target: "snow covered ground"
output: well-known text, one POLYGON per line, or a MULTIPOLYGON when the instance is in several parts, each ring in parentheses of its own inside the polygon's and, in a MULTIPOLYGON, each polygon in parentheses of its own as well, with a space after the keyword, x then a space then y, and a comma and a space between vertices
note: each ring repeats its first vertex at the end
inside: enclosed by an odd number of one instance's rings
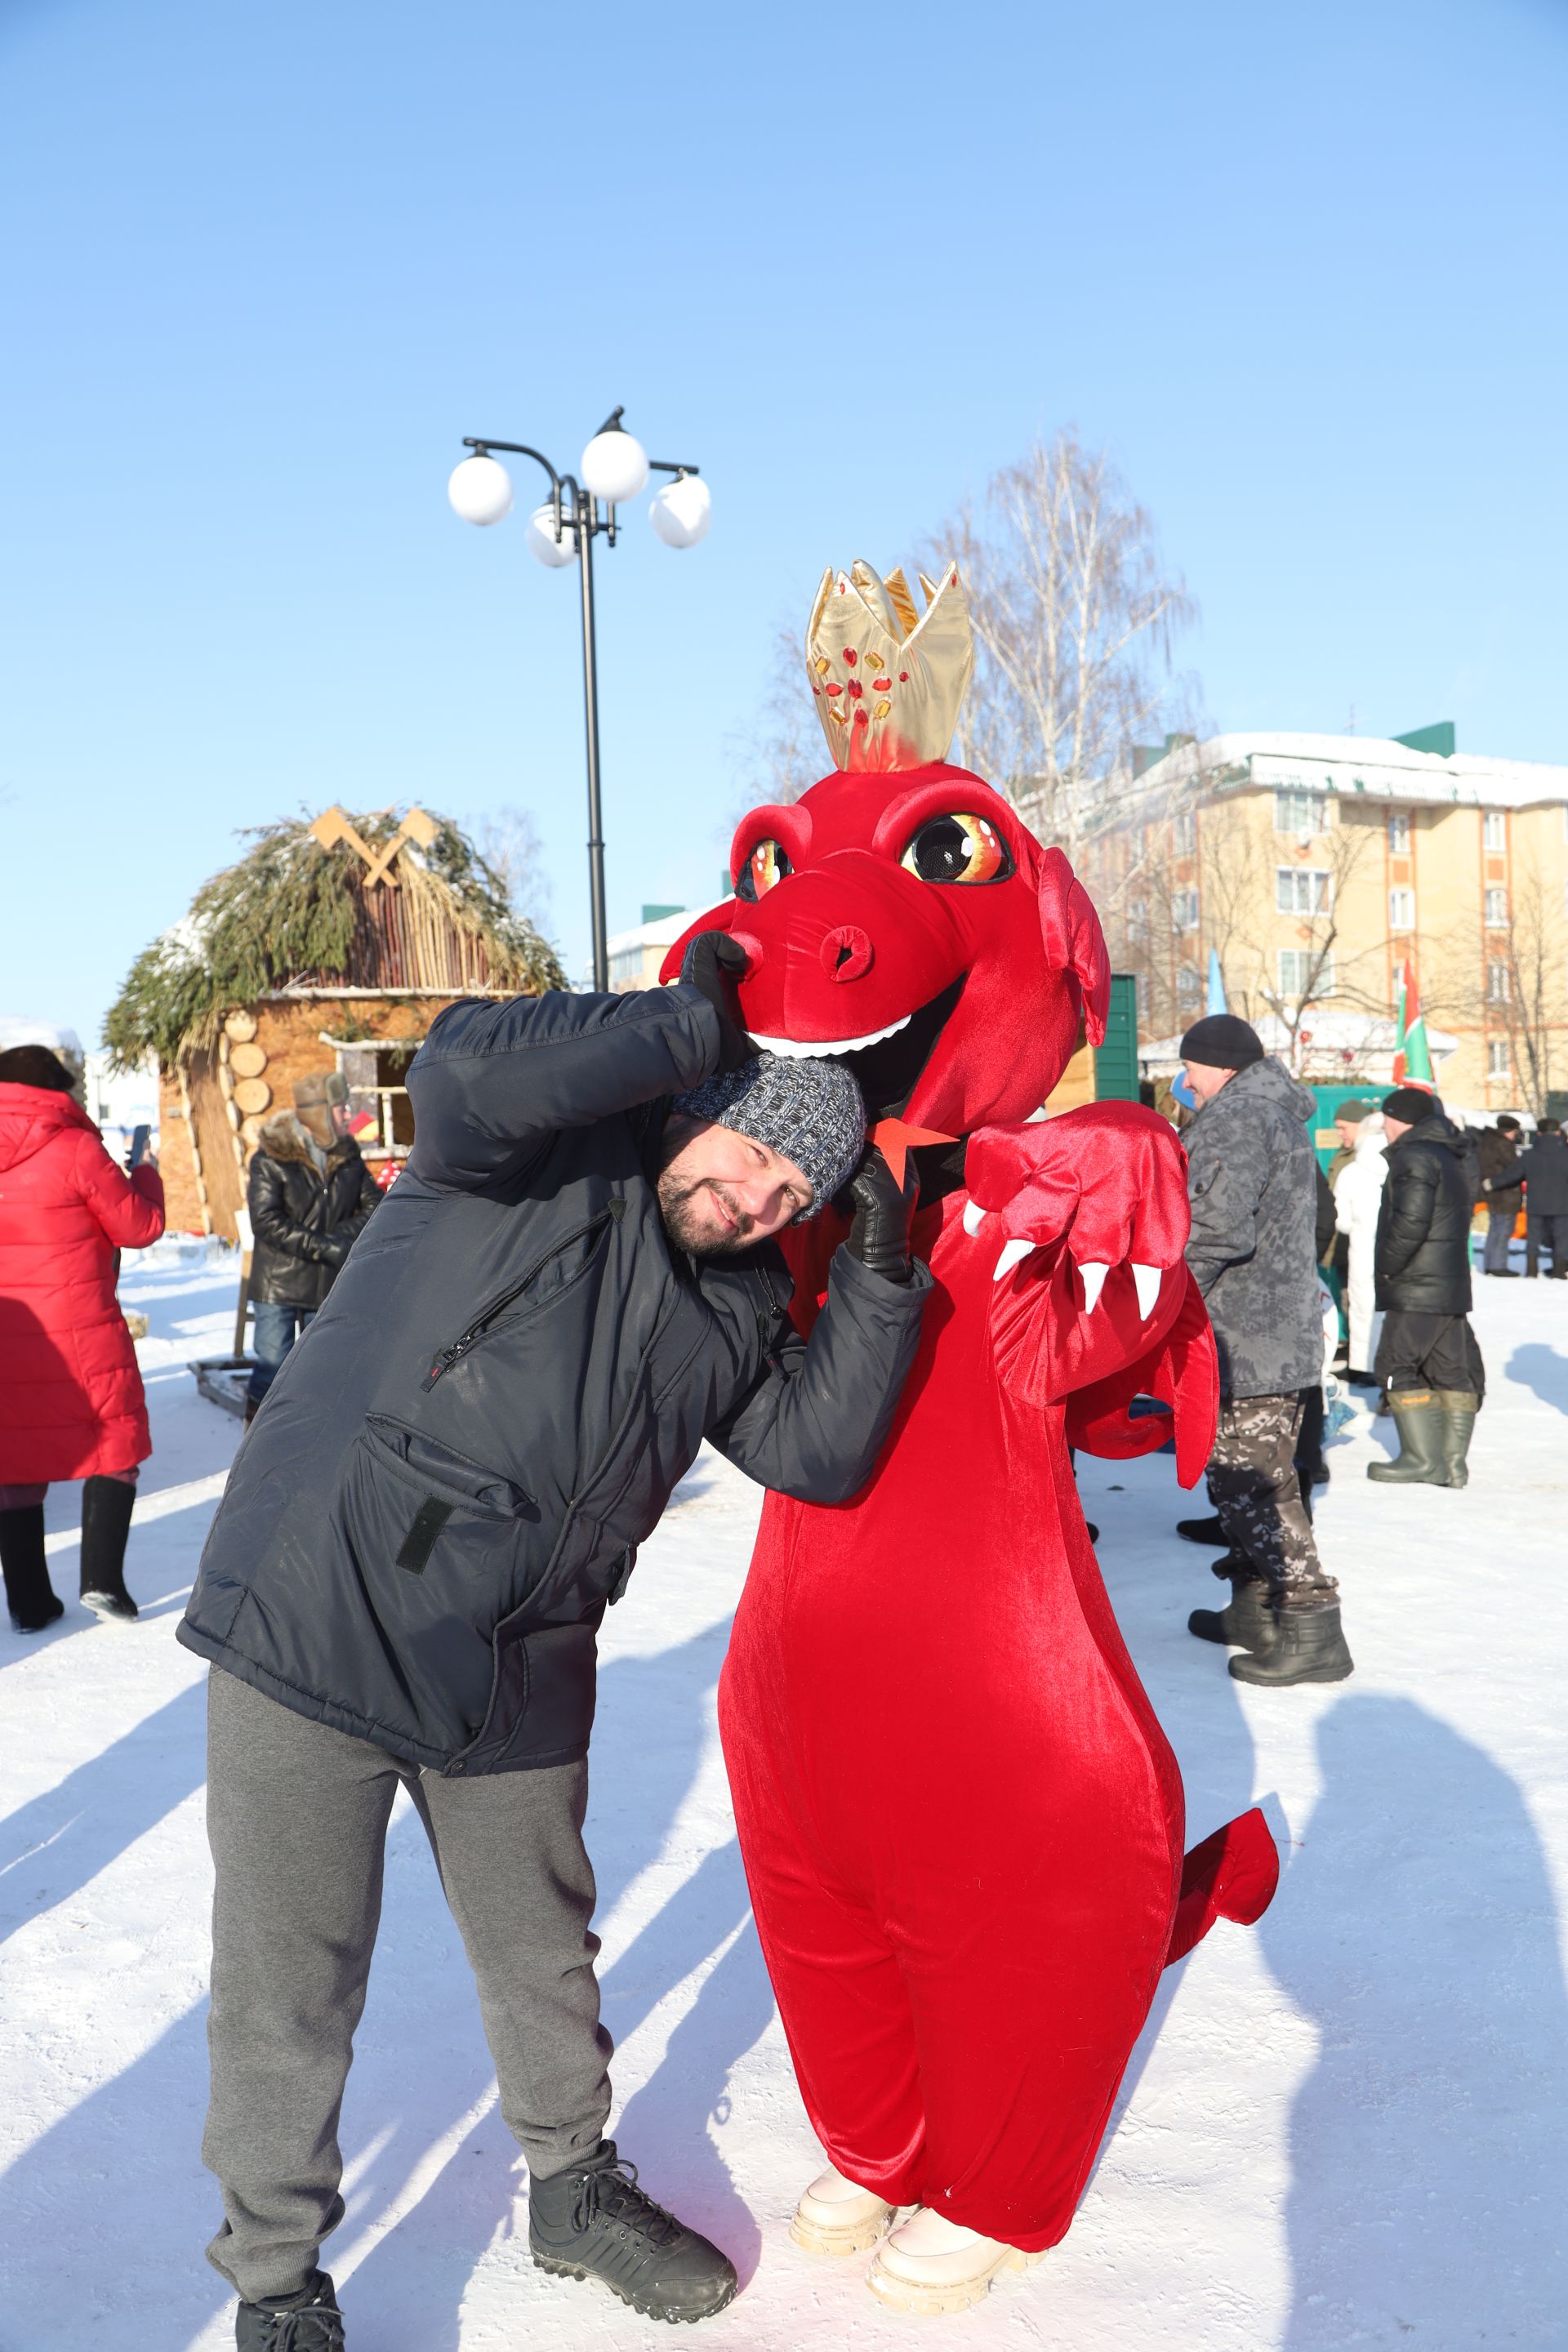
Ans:
MULTIPOLYGON (((1481 1283, 1478 1319, 1493 1381, 1466 1493, 1377 1490, 1362 1475, 1386 1441, 1364 1409, 1339 1444, 1319 1524, 1360 1671, 1344 1686, 1247 1694, 1184 1628, 1188 1608, 1215 1598, 1205 1559, 1170 1532, 1182 1509, 1168 1460, 1081 1466, 1111 1598, 1186 1775, 1193 1839, 1258 1797, 1287 1844, 1281 1895, 1257 1931, 1222 1926, 1164 1985, 1083 2209, 1066 2244, 965 2320, 897 2321, 871 2305, 856 2263, 813 2264, 786 2238, 794 2196, 816 2166, 749 1917, 712 1723, 713 1689, 757 1512, 756 1494, 711 1455, 697 1465, 606 1628, 589 1838, 600 1877, 606 2016, 618 2042, 616 2133, 653 2189, 732 2252, 745 2289, 702 2341, 760 2352, 932 2342, 1119 2352, 1325 2352, 1342 2347, 1568 2347, 1568 2032, 1559 1911, 1568 1875, 1567 1290, 1481 1283)), ((128 1259, 124 1297, 153 1318, 142 1349, 156 1435, 127 1571, 144 1610, 138 1628, 103 1627, 71 1606, 59 1629, 29 1642, 0 1631, 0 2222, 3 2352, 80 2352, 120 2344, 184 2352, 233 2342, 226 2292, 200 2252, 218 2214, 200 2158, 208 1869, 202 1822, 204 1671, 173 1637, 238 1425, 196 1394, 184 1359, 226 1348, 232 1331, 232 1274, 168 1251, 155 1266, 128 1259)), ((416 1820, 404 1806, 392 1831, 384 1927, 345 2112, 349 2217, 326 2255, 342 2291, 353 2352, 571 2352, 647 2343, 652 2330, 600 2290, 543 2280, 528 2262, 524 2180, 498 2115, 470 1979, 416 1820)), ((79 1488, 50 1495, 59 1589, 74 1595, 79 1488)))

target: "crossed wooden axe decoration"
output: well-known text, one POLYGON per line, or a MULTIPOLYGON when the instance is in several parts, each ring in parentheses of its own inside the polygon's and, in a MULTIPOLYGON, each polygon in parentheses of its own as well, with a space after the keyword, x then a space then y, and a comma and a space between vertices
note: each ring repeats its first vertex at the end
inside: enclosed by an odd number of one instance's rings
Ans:
POLYGON ((398 887, 399 878, 393 867, 399 852, 410 841, 426 849, 435 842, 440 829, 436 821, 416 806, 409 808, 397 831, 378 851, 366 843, 341 806, 334 805, 316 819, 307 830, 326 849, 346 840, 361 856, 368 869, 364 884, 366 889, 378 885, 398 887))

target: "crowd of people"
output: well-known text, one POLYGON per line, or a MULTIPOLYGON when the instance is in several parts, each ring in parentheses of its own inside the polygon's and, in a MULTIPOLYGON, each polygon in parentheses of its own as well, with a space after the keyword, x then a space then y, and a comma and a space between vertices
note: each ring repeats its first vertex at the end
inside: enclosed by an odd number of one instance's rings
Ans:
POLYGON ((1189 1541, 1226 1546, 1213 1570, 1232 1591, 1225 1608, 1193 1612, 1190 1631, 1238 1651, 1228 1669, 1239 1681, 1271 1684, 1343 1680, 1353 1669, 1341 1620, 1337 1581, 1324 1571, 1312 1534, 1311 1487, 1330 1476, 1321 1448, 1325 1374, 1376 1391, 1398 1433, 1399 1454, 1366 1466, 1372 1482, 1465 1487, 1471 1439, 1485 1392, 1485 1365, 1472 1325, 1472 1219, 1479 1204, 1488 1209, 1483 1274, 1518 1279, 1508 1259, 1522 1200, 1528 1226, 1525 1276, 1568 1276, 1568 1143, 1556 1118, 1544 1118, 1521 1151, 1521 1121, 1508 1113, 1481 1131, 1456 1125, 1431 1087, 1403 1084, 1381 1099, 1346 1099, 1334 1115, 1340 1143, 1325 1179, 1307 1132, 1318 1106, 1244 1020, 1218 1013, 1196 1023, 1181 1041, 1186 1083, 1199 1108, 1184 1131, 1193 1221, 1187 1257, 1207 1305, 1220 1356, 1222 1404, 1207 1482, 1215 1517, 1177 1523, 1189 1541))
MULTIPOLYGON (((415 1067, 420 1146, 386 1204, 353 1142, 342 1079, 310 1076, 262 1134, 248 1173, 257 1343, 246 1421, 254 1419, 374 1214, 379 1234, 310 1351, 244 1447, 180 1638, 212 1663, 209 1815, 217 1874, 207 2158, 223 2184, 225 2220, 209 2253, 239 2294, 238 2342, 254 2352, 342 2345, 342 2324, 318 2246, 341 2216, 335 2123, 375 1936, 381 1848, 399 1786, 420 1810, 476 1969, 507 2117, 530 2158, 534 2259, 559 2274, 599 2277, 644 2313, 686 2320, 722 2308, 737 2282, 721 2252, 650 2201, 604 2133, 611 2099, 592 1962, 593 1874, 582 1843, 594 1627, 636 1557, 630 1517, 651 1525, 705 1435, 772 1490, 831 1505, 862 1486, 886 1435, 933 1283, 910 1244, 918 1175, 897 1179, 873 1147, 853 1079, 833 1064, 760 1055, 730 1019, 721 947, 709 946, 638 1026, 590 998, 453 1008, 415 1067), (527 1419, 527 1493, 365 1402, 394 1337, 425 1394, 497 1328, 510 1334, 466 1406, 500 1432, 527 1419), (563 1578, 559 1614, 509 1663, 426 1570, 437 1538, 475 1570, 563 1578), (795 1333, 755 1245, 838 1196, 850 1224, 809 1343, 795 1333), (383 1511, 391 1586, 366 1616, 358 1540, 337 1545, 335 1513, 383 1511), (572 1308, 575 1284, 607 1252, 621 1270, 616 1329, 572 1308), (607 1453, 630 1483, 581 1508, 583 1464, 607 1453), (531 1555, 543 1497, 576 1530, 574 1549, 531 1555), (626 1390, 623 1339, 668 1361, 658 1384, 626 1390), (485 1755, 441 1762, 461 1726, 483 1718, 485 1755), (702 1339, 670 1269, 675 1249, 703 1297, 702 1339), (528 1188, 516 1172, 548 1148, 552 1181, 528 1188), (638 1106, 665 1096, 658 1134, 638 1106), (405 1527, 405 1487, 426 1497, 405 1527), (525 1086, 509 1056, 531 1048, 525 1086)), ((1215 1332, 1221 1396, 1207 1481, 1213 1517, 1179 1522, 1182 1536, 1219 1545, 1226 1606, 1191 1613, 1192 1633, 1231 1649, 1230 1675, 1264 1687, 1338 1681, 1353 1672, 1340 1599, 1313 1533, 1312 1486, 1326 1478, 1324 1391, 1335 1367, 1382 1391, 1400 1444, 1369 1478, 1461 1488, 1486 1373, 1470 1320, 1472 1215, 1487 1204, 1486 1274, 1512 1277, 1507 1245, 1525 1199, 1529 1274, 1568 1275, 1568 1141, 1549 1119, 1521 1151, 1517 1120, 1472 1135, 1423 1087, 1341 1105, 1339 1151, 1326 1179, 1313 1146, 1317 1103, 1244 1020, 1211 1014, 1181 1041, 1195 1114, 1183 1131, 1191 1227, 1184 1255, 1215 1332)), ((82 1479, 81 1601, 102 1617, 135 1618, 122 1565, 149 1420, 117 1289, 120 1255, 163 1234, 163 1184, 150 1158, 126 1171, 110 1159, 56 1055, 27 1045, 0 1055, 0 1554, 13 1627, 36 1633, 63 1613, 46 1566, 43 1502, 49 1481, 82 1479)), ((795 2229, 843 2233, 831 2170, 804 2199, 795 2229)))

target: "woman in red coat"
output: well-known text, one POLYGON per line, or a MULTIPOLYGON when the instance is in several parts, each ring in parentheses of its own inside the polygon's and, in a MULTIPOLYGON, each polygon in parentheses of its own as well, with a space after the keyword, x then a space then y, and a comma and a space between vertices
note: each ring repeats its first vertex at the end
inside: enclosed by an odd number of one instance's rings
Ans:
POLYGON ((0 1052, 0 1558, 13 1627, 21 1633, 41 1631, 64 1612, 50 1583, 45 1555, 43 1497, 49 1481, 84 1479, 80 1598, 100 1616, 133 1619, 138 1612, 123 1584, 122 1566, 139 1465, 152 1451, 144 1395, 132 1340, 115 1295, 120 1248, 147 1246, 163 1233, 163 1186, 154 1168, 140 1166, 127 1178, 107 1153, 95 1126, 71 1095, 71 1076, 54 1054, 38 1045, 0 1052))

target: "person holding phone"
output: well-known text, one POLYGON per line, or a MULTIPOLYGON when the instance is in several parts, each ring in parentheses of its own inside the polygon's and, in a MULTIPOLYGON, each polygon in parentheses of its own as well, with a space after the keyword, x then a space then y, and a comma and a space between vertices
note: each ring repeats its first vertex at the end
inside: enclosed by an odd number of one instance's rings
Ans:
POLYGON ((0 1560, 13 1630, 22 1634, 42 1632, 65 1612, 50 1580, 45 1550, 44 1500, 50 1481, 83 1480, 80 1601, 105 1620, 134 1621, 138 1607, 124 1585, 123 1564, 140 1465, 152 1451, 144 1394, 132 1339, 116 1296, 120 1251, 156 1242, 164 1230, 163 1180, 142 1149, 128 1176, 115 1162, 74 1093, 72 1074, 50 1049, 34 1043, 0 1053, 0 1560))

